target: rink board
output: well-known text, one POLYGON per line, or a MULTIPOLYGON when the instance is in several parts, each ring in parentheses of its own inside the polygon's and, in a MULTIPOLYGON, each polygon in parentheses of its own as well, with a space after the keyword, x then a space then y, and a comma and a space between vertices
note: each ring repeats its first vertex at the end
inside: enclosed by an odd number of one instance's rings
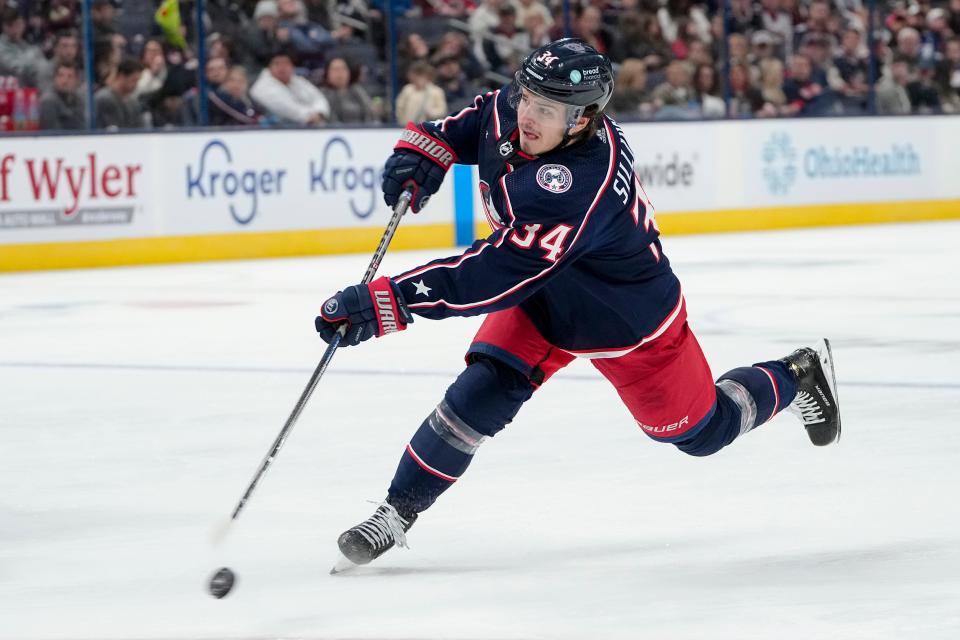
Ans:
MULTIPOLYGON (((5 138, 0 157, 0 271, 361 252, 375 248, 390 213, 379 192, 382 168, 396 138, 395 129, 338 130, 228 131, 151 134, 5 138)), ((635 166, 665 233, 678 234, 960 218, 960 165, 951 143, 960 138, 960 121, 953 117, 627 124, 622 128, 636 156, 635 166)), ((393 244, 396 249, 454 247, 486 234, 475 168, 458 166, 424 212, 406 217, 393 244)))

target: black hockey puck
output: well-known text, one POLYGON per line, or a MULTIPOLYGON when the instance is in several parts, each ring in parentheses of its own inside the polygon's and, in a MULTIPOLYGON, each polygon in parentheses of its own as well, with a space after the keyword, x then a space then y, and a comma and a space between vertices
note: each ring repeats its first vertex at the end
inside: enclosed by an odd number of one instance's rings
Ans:
POLYGON ((235 583, 235 575, 231 569, 224 567, 218 570, 211 578, 209 582, 209 591, 212 596, 218 599, 222 598, 229 594, 235 583))

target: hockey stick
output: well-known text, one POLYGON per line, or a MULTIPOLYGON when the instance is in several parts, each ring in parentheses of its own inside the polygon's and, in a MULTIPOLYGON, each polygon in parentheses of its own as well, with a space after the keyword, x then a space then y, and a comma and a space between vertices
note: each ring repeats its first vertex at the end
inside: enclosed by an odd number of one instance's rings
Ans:
MULTIPOLYGON (((226 537, 230 526, 238 517, 269 467, 280 450, 330 362, 346 332, 348 324, 344 323, 329 344, 307 385, 273 444, 234 510, 229 520, 220 526, 214 534, 214 542, 219 543, 226 537)), ((400 196, 386 229, 362 279, 363 285, 371 282, 378 269, 402 217, 407 211, 412 195, 411 190, 405 190, 400 196)))

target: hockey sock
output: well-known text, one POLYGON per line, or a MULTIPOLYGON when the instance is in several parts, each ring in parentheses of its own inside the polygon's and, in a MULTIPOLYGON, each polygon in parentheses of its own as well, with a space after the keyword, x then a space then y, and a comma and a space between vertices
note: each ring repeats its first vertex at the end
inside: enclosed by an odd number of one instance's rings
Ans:
POLYGON ((471 363, 448 389, 444 399, 417 430, 403 454, 388 492, 388 501, 401 512, 421 512, 427 508, 465 472, 478 448, 485 438, 494 435, 513 419, 520 407, 533 394, 533 388, 525 376, 501 362, 488 358, 480 358, 471 363))
POLYGON ((796 379, 783 362, 771 361, 756 364, 750 367, 740 367, 723 374, 717 382, 717 387, 729 397, 740 407, 742 415, 742 433, 770 420, 780 411, 788 407, 796 393, 796 379))
POLYGON ((408 444, 399 464, 389 490, 389 502, 402 513, 418 513, 427 508, 465 472, 484 437, 464 423, 444 400, 421 425, 408 444))
POLYGON ((717 382, 716 407, 708 422, 689 438, 675 444, 681 451, 694 456, 706 456, 715 453, 732 442, 738 437, 772 418, 775 414, 788 406, 796 393, 796 380, 781 361, 758 363, 751 367, 741 367, 725 373, 717 382))

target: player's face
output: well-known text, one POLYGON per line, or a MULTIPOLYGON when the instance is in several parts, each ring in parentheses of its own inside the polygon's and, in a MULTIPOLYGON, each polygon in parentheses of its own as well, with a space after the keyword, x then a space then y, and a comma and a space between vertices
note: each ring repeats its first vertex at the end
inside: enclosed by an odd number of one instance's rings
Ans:
POLYGON ((538 155, 554 148, 562 142, 566 127, 566 107, 559 103, 538 96, 523 88, 518 107, 518 123, 520 131, 520 145, 522 150, 529 154, 538 155))

